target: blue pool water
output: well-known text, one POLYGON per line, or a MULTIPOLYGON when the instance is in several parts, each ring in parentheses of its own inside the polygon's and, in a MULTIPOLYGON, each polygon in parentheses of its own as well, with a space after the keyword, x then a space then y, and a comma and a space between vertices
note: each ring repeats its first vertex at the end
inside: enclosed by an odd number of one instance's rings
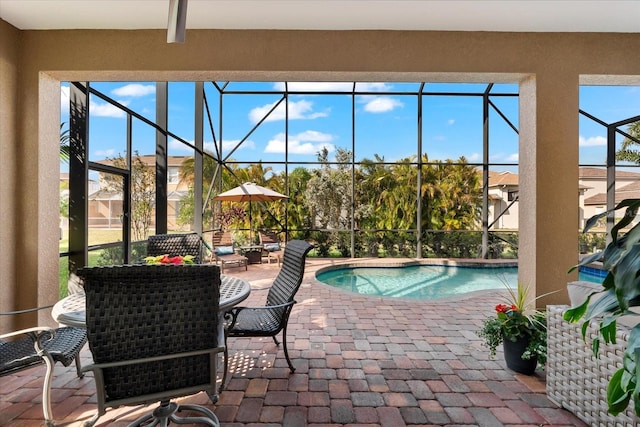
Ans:
MULTIPOLYGON (((480 290, 503 289, 508 286, 514 289, 517 285, 517 267, 502 267, 496 266, 482 267, 422 265, 420 266, 390 267, 357 267, 337 269, 320 272, 316 275, 317 280, 337 288, 361 294, 380 296, 398 297, 414 299, 434 299, 454 296, 480 290)), ((582 267, 578 279, 592 282, 601 283, 604 277, 602 270, 592 269, 582 267)))
POLYGON ((362 294, 381 296, 399 297, 417 299, 433 299, 458 295, 478 290, 495 289, 503 289, 507 286, 514 288, 517 284, 517 267, 463 267, 428 265, 419 266, 391 267, 360 267, 332 270, 318 273, 316 277, 319 281, 338 288, 362 294))
POLYGON ((602 283, 607 274, 607 271, 591 267, 585 266, 581 266, 579 272, 579 280, 592 282, 597 283, 602 283))

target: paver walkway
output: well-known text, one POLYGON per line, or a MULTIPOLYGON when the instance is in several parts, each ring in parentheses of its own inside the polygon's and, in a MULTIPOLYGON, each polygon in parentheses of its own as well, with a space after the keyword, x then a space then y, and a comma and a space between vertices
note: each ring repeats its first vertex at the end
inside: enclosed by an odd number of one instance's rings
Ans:
MULTIPOLYGON (((580 420, 546 399, 544 371, 530 377, 515 374, 507 369, 500 355, 494 360, 488 360, 488 352, 475 333, 496 304, 497 292, 482 292, 470 297, 433 301, 416 301, 361 296, 337 290, 315 281, 313 271, 331 261, 309 259, 306 277, 291 316, 288 337, 289 351, 297 372, 290 374, 281 348, 276 347, 271 338, 229 339, 232 377, 216 405, 211 405, 204 393, 182 399, 186 402, 207 404, 219 417, 223 426, 383 426, 398 427, 408 425, 456 426, 585 426, 580 420)), ((37 367, 13 376, 0 378, 0 426, 42 426, 40 396, 44 367, 37 367)), ((95 386, 91 375, 78 380, 73 366, 66 368, 57 365, 52 391, 53 409, 57 425, 79 426, 96 411, 95 386)), ((253 291, 245 305, 260 305, 266 294, 265 288, 278 271, 277 265, 251 265, 248 270, 230 270, 226 273, 251 279, 253 291)), ((120 408, 106 412, 97 425, 122 426, 151 408, 120 408)), ((90 361, 90 353, 86 348, 82 354, 85 364, 90 361)))

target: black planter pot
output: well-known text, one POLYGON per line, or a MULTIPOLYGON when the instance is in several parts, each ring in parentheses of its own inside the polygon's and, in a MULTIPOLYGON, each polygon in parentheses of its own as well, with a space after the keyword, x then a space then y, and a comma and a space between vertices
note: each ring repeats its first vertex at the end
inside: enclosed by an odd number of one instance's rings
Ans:
POLYGON ((503 341, 504 357, 508 368, 516 372, 528 375, 532 375, 536 369, 537 363, 537 358, 535 357, 526 360, 521 357, 525 351, 529 343, 529 337, 521 338, 514 342, 506 338, 503 341))

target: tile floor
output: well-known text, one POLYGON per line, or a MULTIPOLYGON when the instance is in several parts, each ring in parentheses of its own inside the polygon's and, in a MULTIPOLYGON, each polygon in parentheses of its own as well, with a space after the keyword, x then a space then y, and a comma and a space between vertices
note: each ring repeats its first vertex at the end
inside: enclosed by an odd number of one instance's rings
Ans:
MULTIPOLYGON (((270 339, 229 339, 232 377, 216 405, 212 405, 204 393, 181 399, 185 402, 205 404, 217 414, 223 427, 250 426, 383 426, 398 427, 408 425, 439 426, 585 426, 582 422, 570 413, 560 408, 546 398, 544 370, 529 378, 507 370, 501 357, 489 361, 487 351, 475 334, 485 317, 493 312, 496 299, 492 292, 453 299, 433 301, 412 301, 355 295, 333 289, 314 280, 314 272, 320 267, 340 261, 308 259, 307 276, 297 296, 290 321, 288 337, 289 349, 296 371, 290 375, 282 350, 270 339)), ((43 424, 40 394, 44 367, 36 367, 16 375, 0 378, 0 426, 38 426, 43 424)), ((95 386, 91 375, 78 380, 73 366, 65 368, 57 364, 52 392, 53 410, 58 426, 79 426, 93 415, 96 409, 95 386)), ((229 269, 226 274, 241 276, 251 281, 253 291, 245 305, 260 304, 265 295, 263 290, 278 271, 276 263, 269 265, 250 265, 249 270, 229 269)), ((109 410, 96 425, 122 426, 148 411, 150 407, 127 408, 109 410)), ((81 356, 86 364, 91 358, 86 347, 81 356)))

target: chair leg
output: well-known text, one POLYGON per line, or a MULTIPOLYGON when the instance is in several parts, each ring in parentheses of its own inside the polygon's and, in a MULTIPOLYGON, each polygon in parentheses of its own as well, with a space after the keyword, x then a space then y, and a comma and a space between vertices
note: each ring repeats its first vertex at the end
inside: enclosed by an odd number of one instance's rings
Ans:
POLYGON ((224 361, 223 372, 222 381, 219 389, 219 393, 222 393, 226 385, 228 368, 228 349, 227 345, 226 334, 225 335, 225 340, 224 353, 223 351, 224 357, 224 361))
POLYGON ((55 361, 53 359, 48 353, 42 355, 44 361, 46 365, 46 372, 44 380, 42 396, 43 412, 44 417, 46 426, 53 426, 55 425, 51 408, 51 399, 50 395, 55 361))
POLYGON ((283 329, 283 335, 282 339, 283 343, 283 347, 286 359, 291 372, 293 373, 295 370, 294 366, 293 366, 288 354, 287 344, 286 335, 286 323, 283 329))
POLYGON ((274 336, 276 335, 272 336, 272 338, 274 342, 278 347, 280 343, 278 341, 276 336, 274 336))
POLYGON ((82 367, 81 366, 80 354, 78 353, 75 358, 76 371, 77 373, 78 378, 82 378, 84 377, 84 373, 81 370, 82 367))

